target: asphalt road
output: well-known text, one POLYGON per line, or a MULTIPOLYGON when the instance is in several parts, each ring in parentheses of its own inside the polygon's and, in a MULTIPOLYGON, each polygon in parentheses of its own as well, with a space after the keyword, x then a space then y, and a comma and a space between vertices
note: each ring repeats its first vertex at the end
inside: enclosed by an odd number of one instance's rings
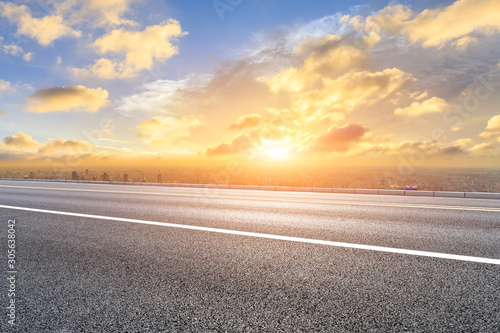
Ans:
POLYGON ((1 181, 0 190, 2 280, 0 332, 367 332, 500 332, 500 200, 461 199, 203 189, 1 181), (8 323, 9 287, 7 261, 8 219, 16 219, 15 327, 8 323), (451 255, 467 256, 471 260, 456 260, 451 255), (374 247, 366 249, 351 248, 351 244, 374 247), (19 208, 30 208, 44 211, 27 211, 19 208), (63 215, 59 212, 88 215, 63 215), (482 259, 497 259, 485 264, 482 259))

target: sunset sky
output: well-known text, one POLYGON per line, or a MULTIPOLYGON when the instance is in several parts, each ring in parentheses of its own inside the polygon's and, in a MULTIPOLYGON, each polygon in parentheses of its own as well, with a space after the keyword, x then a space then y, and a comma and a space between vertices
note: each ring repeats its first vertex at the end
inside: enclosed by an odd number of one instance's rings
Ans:
POLYGON ((418 166, 459 166, 500 167, 500 0, 422 1, 391 2, 239 0, 203 1, 134 0, 40 1, 0 2, 0 160, 6 164, 22 163, 34 166, 57 162, 73 165, 149 162, 212 163, 223 161, 287 161, 291 164, 306 161, 320 165, 394 165, 409 163, 418 166))

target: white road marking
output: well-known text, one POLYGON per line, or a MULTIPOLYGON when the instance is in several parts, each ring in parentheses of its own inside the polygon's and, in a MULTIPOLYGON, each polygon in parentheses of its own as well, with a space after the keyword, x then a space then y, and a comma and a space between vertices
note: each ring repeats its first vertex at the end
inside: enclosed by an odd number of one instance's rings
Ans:
POLYGON ((110 193, 127 194, 155 195, 181 197, 192 197, 212 199, 248 200, 266 201, 297 202, 302 203, 325 204, 352 205, 359 206, 399 207, 406 208, 436 209, 449 210, 477 211, 492 212, 500 212, 500 208, 490 207, 460 206, 454 206, 419 204, 397 203, 368 202, 362 201, 326 200, 307 199, 305 198, 297 199, 275 198, 256 197, 246 196, 239 196, 203 195, 159 192, 135 191, 104 190, 90 189, 67 188, 49 187, 19 186, 0 185, 0 187, 9 188, 31 189, 44 190, 64 191, 87 192, 110 193))
POLYGON ((191 225, 186 225, 163 222, 134 219, 86 214, 48 210, 4 205, 0 205, 0 208, 19 210, 43 213, 70 216, 116 221, 130 223, 135 223, 183 229, 202 231, 243 236, 295 242, 332 246, 336 247, 349 248, 382 252, 420 256, 482 263, 500 265, 500 259, 486 258, 424 251, 394 248, 341 242, 296 237, 252 232, 224 229, 191 225))

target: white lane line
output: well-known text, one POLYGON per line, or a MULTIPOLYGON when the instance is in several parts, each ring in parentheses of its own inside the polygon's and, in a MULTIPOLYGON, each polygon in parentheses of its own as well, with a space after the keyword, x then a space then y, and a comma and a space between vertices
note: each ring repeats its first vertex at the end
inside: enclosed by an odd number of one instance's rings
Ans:
POLYGON ((4 205, 0 205, 0 208, 19 210, 44 213, 106 220, 159 226, 175 228, 202 231, 251 237, 288 241, 331 246, 337 247, 357 249, 402 254, 438 258, 500 265, 500 259, 486 258, 424 251, 394 248, 359 244, 331 241, 296 237, 252 232, 224 229, 191 225, 186 225, 163 222, 125 218, 86 214, 48 210, 4 205))
POLYGON ((343 205, 366 206, 391 207, 431 209, 453 210, 472 211, 495 212, 500 212, 500 208, 492 207, 468 206, 453 206, 437 205, 419 204, 397 203, 368 202, 362 201, 327 200, 319 200, 302 198, 300 199, 273 198, 242 196, 203 195, 159 192, 135 191, 103 190, 92 189, 64 188, 53 187, 55 188, 45 187, 23 186, 0 185, 0 188, 12 188, 29 189, 46 190, 63 191, 86 192, 108 193, 127 194, 154 195, 177 197, 188 197, 214 199, 245 200, 251 200, 277 202, 293 202, 319 204, 330 204, 343 205))

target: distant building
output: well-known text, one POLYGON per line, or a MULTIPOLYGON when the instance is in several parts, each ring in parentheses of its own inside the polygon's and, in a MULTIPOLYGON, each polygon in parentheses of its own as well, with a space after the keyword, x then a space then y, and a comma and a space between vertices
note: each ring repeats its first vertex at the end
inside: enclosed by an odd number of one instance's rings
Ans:
POLYGON ((76 171, 72 171, 71 181, 72 180, 78 180, 80 179, 76 171))
POLYGON ((106 172, 102 172, 104 173, 101 175, 101 180, 104 181, 109 181, 109 176, 106 172))
POLYGON ((162 182, 162 178, 161 174, 157 174, 157 183, 161 183, 162 182))
POLYGON ((124 174, 123 176, 123 180, 124 182, 128 182, 128 174, 124 174))

